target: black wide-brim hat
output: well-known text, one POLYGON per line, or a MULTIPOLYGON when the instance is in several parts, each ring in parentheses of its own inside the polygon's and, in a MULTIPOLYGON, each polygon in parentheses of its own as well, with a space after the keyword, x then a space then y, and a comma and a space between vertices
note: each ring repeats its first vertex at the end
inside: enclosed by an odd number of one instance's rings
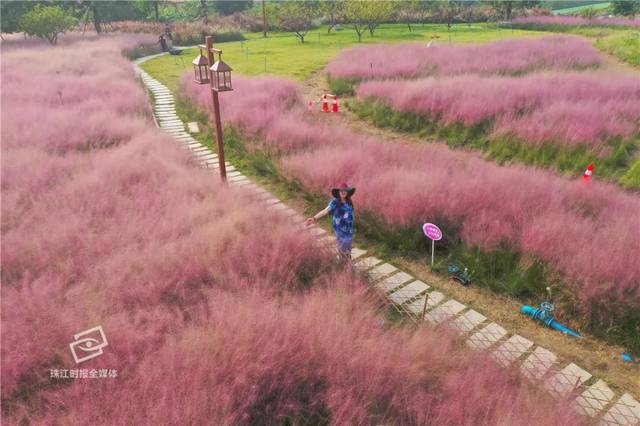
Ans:
POLYGON ((334 198, 338 198, 340 197, 339 192, 342 190, 346 190, 348 195, 348 196, 352 196, 355 193, 356 189, 352 187, 349 187, 346 183, 342 183, 339 187, 336 187, 332 188, 331 193, 334 198))

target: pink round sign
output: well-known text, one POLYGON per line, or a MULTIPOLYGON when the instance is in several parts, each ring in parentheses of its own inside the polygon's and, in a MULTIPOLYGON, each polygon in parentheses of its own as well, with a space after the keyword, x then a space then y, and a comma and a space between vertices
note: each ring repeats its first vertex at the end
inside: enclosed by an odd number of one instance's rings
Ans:
POLYGON ((422 228, 425 235, 432 240, 437 241, 442 239, 442 232, 435 224, 429 223, 425 223, 422 228))

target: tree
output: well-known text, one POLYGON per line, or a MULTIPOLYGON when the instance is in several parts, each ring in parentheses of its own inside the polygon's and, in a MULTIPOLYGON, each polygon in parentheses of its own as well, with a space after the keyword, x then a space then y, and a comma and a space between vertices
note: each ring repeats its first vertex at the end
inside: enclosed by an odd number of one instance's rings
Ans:
POLYGON ((459 1, 449 0, 439 0, 434 6, 436 13, 438 17, 441 22, 446 22, 449 31, 454 22, 456 17, 460 12, 463 2, 459 1))
POLYGON ((350 23, 355 31, 358 37, 358 42, 361 42, 362 33, 363 33, 366 27, 365 12, 364 10, 365 6, 363 1, 357 0, 345 0, 345 15, 346 21, 350 23))
POLYGON ((324 15, 325 20, 328 26, 327 31, 328 35, 334 27, 338 24, 343 22, 345 17, 345 2, 341 0, 324 0, 321 4, 321 11, 324 15))
POLYGON ((142 19, 152 19, 156 21, 156 22, 160 21, 160 0, 136 0, 133 3, 143 16, 142 19))
POLYGON ((52 45, 56 44, 59 34, 66 32, 76 25, 77 20, 71 15, 58 6, 46 6, 39 3, 31 10, 24 14, 20 20, 20 29, 29 35, 34 36, 48 40, 52 45))
POLYGON ((587 8, 582 9, 579 11, 579 15, 584 18, 590 20, 594 18, 597 12, 595 8, 591 7, 587 7, 587 8))
POLYGON ((367 11, 366 20, 370 35, 373 36, 376 28, 382 23, 390 21, 394 13, 393 2, 386 1, 369 0, 365 2, 367 6, 366 11, 367 11))
POLYGON ((633 16, 638 13, 640 13, 640 0, 613 0, 610 5, 612 12, 616 15, 629 16, 633 16))
POLYGON ((405 0, 397 2, 395 9, 396 11, 397 22, 406 24, 411 33, 413 29, 411 24, 423 22, 426 17, 427 5, 424 1, 418 0, 405 0))
POLYGON ((148 14, 144 3, 127 1, 107 0, 78 0, 75 2, 60 2, 68 9, 73 10, 76 16, 81 15, 90 16, 97 34, 102 33, 102 25, 106 22, 129 20, 141 20, 146 18, 148 14))
POLYGON ((365 0, 347 0, 345 3, 345 13, 347 21, 351 23, 358 36, 358 42, 361 42, 361 37, 366 27, 372 36, 376 28, 382 23, 390 20, 393 15, 393 2, 387 1, 365 0))
POLYGON ((252 7, 254 1, 250 0, 216 0, 214 3, 215 8, 219 14, 224 16, 234 14, 232 13, 242 12, 252 7))
POLYGON ((279 15, 280 27, 284 30, 294 32, 303 44, 304 43, 304 39, 308 31, 313 28, 313 21, 318 15, 318 6, 316 2, 305 0, 291 1, 283 3, 279 11, 279 15))
POLYGON ((0 31, 3 33, 13 33, 21 31, 20 28, 20 20, 23 15, 35 7, 38 3, 23 1, 0 1, 0 31))
POLYGON ((203 18, 204 23, 207 24, 208 22, 208 16, 209 14, 208 9, 208 5, 206 0, 200 0, 199 15, 199 16, 203 18))
POLYGON ((533 0, 515 1, 511 0, 507 1, 497 0, 493 0, 488 2, 489 4, 494 10, 498 15, 503 16, 504 20, 508 21, 512 18, 514 11, 519 11, 541 5, 541 1, 537 0, 533 0))
POLYGON ((262 9, 262 13, 263 33, 263 37, 266 38, 267 38, 267 20, 266 9, 265 0, 262 0, 262 5, 261 3, 262 9))

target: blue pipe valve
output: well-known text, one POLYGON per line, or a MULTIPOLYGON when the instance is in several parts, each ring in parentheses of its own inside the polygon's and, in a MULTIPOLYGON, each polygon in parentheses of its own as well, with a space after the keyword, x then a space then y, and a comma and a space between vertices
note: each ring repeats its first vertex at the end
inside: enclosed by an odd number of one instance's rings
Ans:
POLYGON ((532 317, 533 319, 543 323, 548 327, 577 338, 582 338, 582 336, 577 332, 567 327, 560 323, 553 317, 554 305, 550 302, 542 302, 539 309, 528 305, 522 305, 521 312, 532 317))

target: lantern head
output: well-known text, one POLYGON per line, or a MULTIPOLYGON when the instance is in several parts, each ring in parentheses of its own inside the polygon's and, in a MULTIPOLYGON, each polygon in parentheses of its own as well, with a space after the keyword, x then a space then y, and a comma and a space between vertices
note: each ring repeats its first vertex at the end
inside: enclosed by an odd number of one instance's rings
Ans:
POLYGON ((200 54, 194 59, 192 63, 194 67, 194 81, 198 84, 205 84, 209 83, 208 69, 208 58, 202 55, 201 51, 200 54))
POLYGON ((218 92, 231 91, 233 90, 231 82, 231 67, 220 59, 211 66, 211 75, 213 79, 212 85, 212 89, 218 92))

